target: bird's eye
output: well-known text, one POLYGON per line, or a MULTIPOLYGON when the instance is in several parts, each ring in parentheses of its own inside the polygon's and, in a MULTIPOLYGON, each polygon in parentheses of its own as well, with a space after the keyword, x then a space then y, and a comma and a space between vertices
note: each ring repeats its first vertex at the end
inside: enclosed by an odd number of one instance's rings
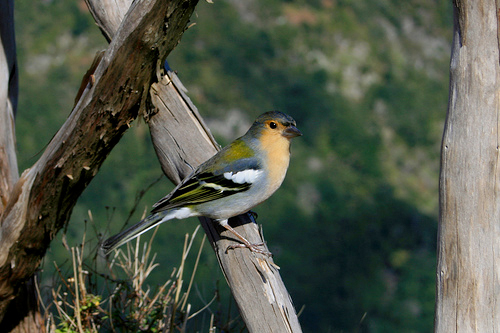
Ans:
POLYGON ((271 122, 270 121, 269 126, 271 129, 276 129, 277 128, 277 124, 275 122, 271 122))

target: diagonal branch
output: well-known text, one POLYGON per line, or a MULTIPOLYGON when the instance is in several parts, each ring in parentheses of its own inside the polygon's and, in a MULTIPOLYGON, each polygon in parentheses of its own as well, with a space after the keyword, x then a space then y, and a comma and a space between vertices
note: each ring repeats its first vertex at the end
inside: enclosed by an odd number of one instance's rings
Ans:
MULTIPOLYGON (((210 241, 249 332, 302 332, 293 304, 279 273, 279 268, 268 256, 252 252, 247 249, 227 250, 229 245, 234 245, 234 236, 216 223, 206 218, 199 219, 210 241)), ((215 153, 216 149, 213 139, 198 113, 196 108, 184 93, 180 82, 175 73, 169 72, 157 83, 153 84, 151 91, 153 103, 156 107, 156 113, 148 120, 154 145, 163 170, 175 184, 190 172, 192 167, 196 167, 215 153)), ((251 214, 247 213, 231 219, 230 223, 242 235, 252 243, 264 243, 263 238, 251 214)), ((263 249, 268 250, 266 245, 263 249)))
POLYGON ((77 199, 97 172, 108 154, 129 127, 131 123, 145 108, 151 82, 155 81, 157 68, 178 42, 198 0, 175 0, 167 2, 160 0, 142 0, 133 3, 117 33, 89 81, 83 94, 65 123, 54 137, 41 157, 32 168, 24 172, 12 191, 1 219, 0 240, 0 321, 3 317, 8 302, 15 297, 21 285, 35 272, 51 241, 60 228, 67 222, 77 199))
POLYGON ((124 18, 133 0, 85 0, 90 11, 96 23, 101 30, 103 34, 109 42, 112 40, 124 18))

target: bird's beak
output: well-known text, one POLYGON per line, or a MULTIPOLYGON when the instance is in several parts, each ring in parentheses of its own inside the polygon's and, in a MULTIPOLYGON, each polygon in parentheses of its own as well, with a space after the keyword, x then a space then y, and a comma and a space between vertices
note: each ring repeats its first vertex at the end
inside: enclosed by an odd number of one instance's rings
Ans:
POLYGON ((287 138, 291 138, 299 136, 302 136, 302 132, 295 127, 296 126, 290 125, 283 131, 283 136, 287 138))

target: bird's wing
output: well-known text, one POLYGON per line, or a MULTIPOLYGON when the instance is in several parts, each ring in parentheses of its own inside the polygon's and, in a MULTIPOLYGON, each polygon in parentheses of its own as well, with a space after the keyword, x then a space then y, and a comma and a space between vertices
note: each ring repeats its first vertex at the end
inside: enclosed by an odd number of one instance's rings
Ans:
POLYGON ((195 205, 215 200, 248 190, 256 179, 262 172, 262 167, 256 158, 244 158, 218 169, 214 169, 203 165, 199 168, 190 176, 185 179, 168 195, 153 205, 152 213, 178 207, 195 205))

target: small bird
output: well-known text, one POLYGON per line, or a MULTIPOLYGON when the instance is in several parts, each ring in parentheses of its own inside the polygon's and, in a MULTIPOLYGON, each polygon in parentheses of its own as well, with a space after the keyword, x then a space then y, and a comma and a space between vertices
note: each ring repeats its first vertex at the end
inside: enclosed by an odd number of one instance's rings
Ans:
POLYGON ((129 228, 106 240, 102 246, 106 254, 161 223, 174 219, 182 219, 194 216, 204 216, 216 220, 222 226, 230 231, 244 244, 240 247, 247 247, 254 252, 265 253, 255 247, 263 244, 252 244, 242 236, 228 224, 228 219, 248 211, 270 197, 281 185, 285 177, 290 158, 290 142, 292 138, 303 135, 296 127, 296 121, 288 115, 278 111, 270 111, 259 116, 245 134, 231 143, 201 165, 182 181, 173 191, 153 205, 152 214, 129 228))

